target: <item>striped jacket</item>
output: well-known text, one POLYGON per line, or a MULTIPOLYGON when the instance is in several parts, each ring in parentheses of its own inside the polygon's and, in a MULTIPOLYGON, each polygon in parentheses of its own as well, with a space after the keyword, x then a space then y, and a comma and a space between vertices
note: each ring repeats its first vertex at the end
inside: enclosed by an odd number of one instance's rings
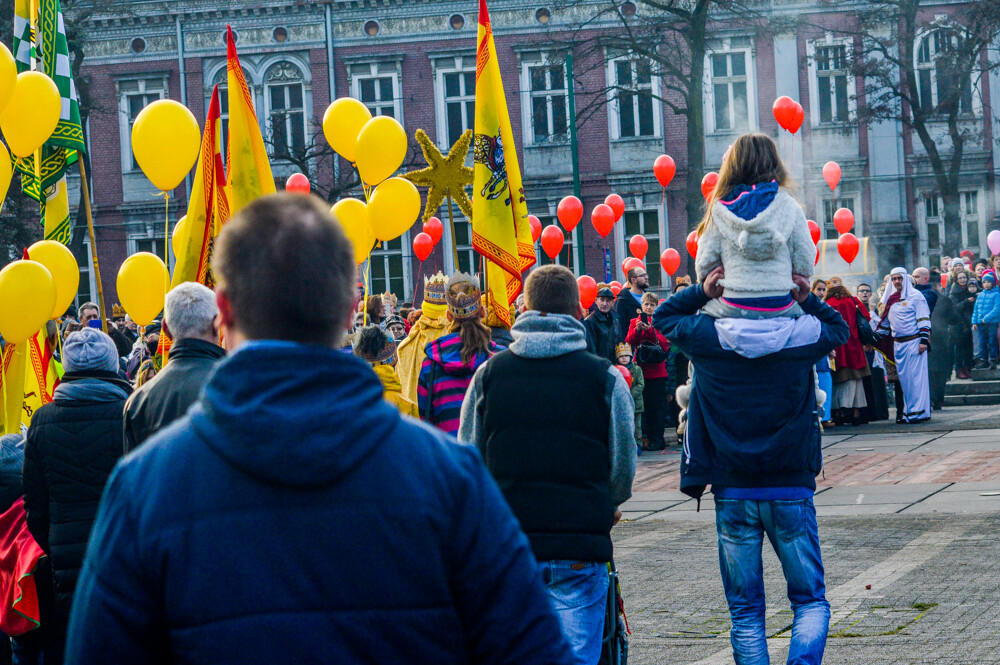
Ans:
POLYGON ((504 349, 492 342, 489 353, 479 353, 467 362, 463 362, 461 356, 462 342, 459 332, 444 335, 428 344, 425 349, 426 358, 423 362, 418 381, 418 405, 421 418, 440 429, 453 434, 458 431, 462 404, 468 387, 476 371, 489 357, 504 349))

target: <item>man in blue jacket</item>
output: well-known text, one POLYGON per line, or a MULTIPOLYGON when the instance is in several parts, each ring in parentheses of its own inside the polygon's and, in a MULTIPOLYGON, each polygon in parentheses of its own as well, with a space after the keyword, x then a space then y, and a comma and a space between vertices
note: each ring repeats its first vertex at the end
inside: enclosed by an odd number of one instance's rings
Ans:
POLYGON ((339 351, 357 301, 353 288, 356 269, 350 242, 318 198, 280 193, 257 200, 240 211, 220 233, 213 260, 221 319, 232 355, 220 364, 187 414, 124 459, 114 471, 104 494, 77 590, 67 649, 69 664, 114 663, 265 664, 290 663, 568 663, 572 660, 526 539, 475 449, 406 417, 382 399, 382 383, 365 363, 339 351))
POLYGON ((707 302, 722 295, 723 268, 717 268, 703 281, 676 294, 660 306, 654 315, 653 324, 691 359, 694 369, 681 467, 681 490, 698 499, 711 484, 715 502, 721 572, 732 619, 731 639, 737 664, 744 665, 768 664, 765 624, 765 603, 761 550, 765 533, 781 561, 794 614, 788 663, 821 663, 831 614, 825 588, 814 503, 815 477, 822 468, 820 413, 815 401, 814 362, 847 341, 850 332, 841 315, 810 293, 808 279, 797 274, 792 277, 798 288, 791 292, 806 316, 759 320, 714 318, 698 313, 707 302))

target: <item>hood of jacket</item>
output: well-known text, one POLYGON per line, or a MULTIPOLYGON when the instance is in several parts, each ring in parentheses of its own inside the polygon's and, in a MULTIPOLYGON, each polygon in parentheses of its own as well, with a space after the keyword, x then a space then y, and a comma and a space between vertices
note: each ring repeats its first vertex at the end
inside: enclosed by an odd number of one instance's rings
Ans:
POLYGON ((510 331, 514 341, 509 350, 522 358, 551 358, 587 348, 586 331, 582 322, 572 316, 560 314, 548 314, 535 311, 528 311, 518 316, 510 331))
POLYGON ((472 376, 478 368, 492 355, 503 349, 490 341, 490 351, 478 353, 464 363, 461 356, 462 344, 460 334, 456 332, 444 335, 429 343, 425 348, 425 352, 428 359, 441 366, 444 372, 452 377, 458 378, 472 376))
POLYGON ((744 219, 734 212, 721 202, 717 202, 713 209, 712 224, 716 224, 722 237, 733 246, 749 261, 759 261, 771 259, 781 247, 786 245, 794 230, 802 210, 795 199, 785 192, 779 191, 774 197, 773 201, 762 211, 750 219, 744 219))
POLYGON ((190 425, 200 438, 229 464, 258 479, 279 485, 311 487, 328 485, 340 479, 370 456, 399 423, 399 411, 383 400, 383 385, 368 365, 350 355, 325 347, 278 341, 258 341, 245 344, 215 368, 199 401, 189 411, 190 425))
POLYGON ((99 371, 86 371, 82 372, 66 372, 53 392, 53 400, 61 402, 72 401, 107 402, 113 402, 127 399, 132 391, 131 385, 118 377, 116 373, 99 371))
POLYGON ((730 318, 716 319, 714 323, 722 349, 733 351, 739 355, 748 358, 759 358, 785 349, 814 344, 819 340, 821 329, 820 321, 814 316, 803 316, 796 318, 779 317, 768 319, 744 319, 730 318))

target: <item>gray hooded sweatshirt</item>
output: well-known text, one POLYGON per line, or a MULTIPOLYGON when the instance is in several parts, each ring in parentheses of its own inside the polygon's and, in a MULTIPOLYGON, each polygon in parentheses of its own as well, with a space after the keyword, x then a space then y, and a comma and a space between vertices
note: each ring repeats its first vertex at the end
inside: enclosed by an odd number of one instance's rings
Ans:
MULTIPOLYGON (((528 311, 518 317, 510 331, 514 341, 508 350, 521 358, 551 358, 587 348, 585 328, 581 322, 572 316, 557 314, 542 314, 536 311, 528 311)), ((604 400, 611 405, 610 424, 608 436, 610 460, 610 480, 612 500, 616 506, 629 500, 636 467, 636 447, 634 437, 634 405, 629 388, 618 370, 612 365, 608 370, 615 378, 611 395, 604 400)), ((482 384, 483 370, 488 361, 476 373, 463 401, 458 439, 475 445, 485 455, 485 440, 482 433, 482 423, 478 416, 483 396, 482 384)))

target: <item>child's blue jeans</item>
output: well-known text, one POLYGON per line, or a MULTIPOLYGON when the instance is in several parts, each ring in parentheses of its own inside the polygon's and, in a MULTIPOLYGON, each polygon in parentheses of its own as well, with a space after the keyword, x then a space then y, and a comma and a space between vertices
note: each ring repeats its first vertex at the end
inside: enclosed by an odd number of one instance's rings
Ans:
POLYGON ((980 344, 980 358, 983 360, 996 360, 998 356, 998 339, 997 337, 999 324, 991 323, 978 323, 978 332, 980 344))

